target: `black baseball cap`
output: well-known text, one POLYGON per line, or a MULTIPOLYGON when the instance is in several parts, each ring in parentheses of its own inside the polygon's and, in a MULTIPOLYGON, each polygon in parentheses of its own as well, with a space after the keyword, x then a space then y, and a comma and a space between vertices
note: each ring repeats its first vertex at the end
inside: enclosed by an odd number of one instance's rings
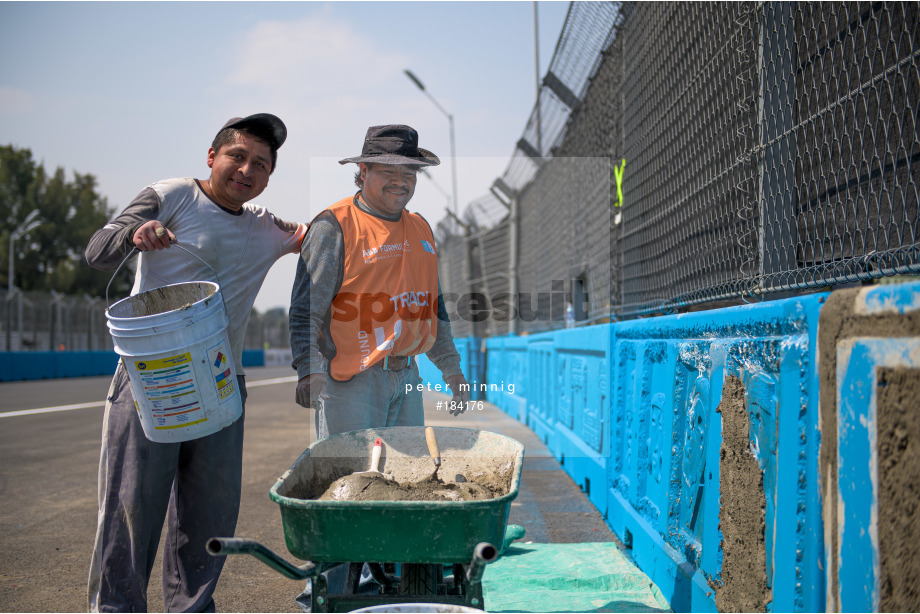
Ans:
POLYGON ((285 142, 287 134, 286 126, 277 116, 266 113, 258 113, 241 118, 237 117, 232 118, 226 122, 218 133, 229 128, 251 128, 256 135, 267 139, 272 147, 277 150, 285 142))

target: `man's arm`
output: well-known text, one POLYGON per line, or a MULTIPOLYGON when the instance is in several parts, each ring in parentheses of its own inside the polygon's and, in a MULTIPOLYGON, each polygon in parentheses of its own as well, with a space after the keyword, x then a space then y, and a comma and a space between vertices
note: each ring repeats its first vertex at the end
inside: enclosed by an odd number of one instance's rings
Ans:
POLYGON ((438 288, 437 329, 436 340, 426 355, 441 372, 445 380, 449 377, 462 373, 460 366, 460 356, 456 349, 453 339, 449 317, 443 299, 440 282, 438 288))
POLYGON ((324 359, 320 339, 328 349, 332 342, 328 335, 328 320, 333 299, 342 285, 344 244, 341 228, 332 214, 321 213, 312 223, 303 242, 292 293, 289 315, 289 326, 293 359, 292 366, 297 372, 299 380, 296 401, 303 406, 311 406, 321 391, 316 385, 324 381, 323 370, 324 359))
POLYGON ((460 366, 460 356, 456 349, 453 339, 449 318, 444 302, 439 281, 438 289, 437 332, 435 342, 426 355, 441 372, 444 380, 452 390, 452 402, 459 403, 451 413, 455 414, 464 412, 469 399, 469 386, 460 366))
POLYGON ((107 270, 115 269, 135 246, 144 251, 147 242, 146 249, 158 249, 150 242, 158 240, 154 222, 159 214, 161 201, 155 191, 148 187, 143 190, 128 206, 125 210, 99 230, 94 233, 87 245, 85 255, 88 264, 96 269, 107 270), (138 238, 140 245, 135 242, 135 236, 145 224, 149 224, 138 238))

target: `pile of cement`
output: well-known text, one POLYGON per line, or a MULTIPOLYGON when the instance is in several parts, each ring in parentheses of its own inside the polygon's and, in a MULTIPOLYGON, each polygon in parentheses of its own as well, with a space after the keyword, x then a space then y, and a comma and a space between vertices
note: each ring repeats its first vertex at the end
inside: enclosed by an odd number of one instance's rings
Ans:
POLYGON ((471 481, 464 481, 452 482, 443 482, 430 476, 417 482, 400 483, 381 474, 359 473, 342 477, 333 482, 317 500, 379 501, 460 501, 490 499, 505 494, 499 490, 492 489, 494 485, 486 485, 471 481))

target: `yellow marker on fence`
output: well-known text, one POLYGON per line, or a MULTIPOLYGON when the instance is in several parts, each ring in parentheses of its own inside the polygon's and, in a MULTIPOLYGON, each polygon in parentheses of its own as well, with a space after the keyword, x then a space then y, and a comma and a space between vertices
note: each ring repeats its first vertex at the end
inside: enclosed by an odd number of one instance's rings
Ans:
POLYGON ((615 166, 614 171, 618 200, 615 204, 616 207, 621 207, 623 204, 623 179, 626 161, 624 157, 619 167, 615 166))

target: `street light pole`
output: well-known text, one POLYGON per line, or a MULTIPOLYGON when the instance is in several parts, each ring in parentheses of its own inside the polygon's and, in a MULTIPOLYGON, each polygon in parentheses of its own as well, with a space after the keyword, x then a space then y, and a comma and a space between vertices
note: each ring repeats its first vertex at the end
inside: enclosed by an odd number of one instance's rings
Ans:
POLYGON ((436 182, 427 169, 423 167, 420 171, 431 183, 445 198, 448 204, 448 210, 450 210, 450 205, 452 201, 450 194, 447 193, 438 182, 436 182))
POLYGON ((12 325, 11 310, 11 303, 15 287, 14 284, 14 247, 15 241, 23 236, 40 224, 40 221, 36 219, 39 213, 38 210, 32 210, 23 221, 16 229, 11 232, 9 239, 8 285, 8 291, 6 299, 7 305, 7 334, 6 345, 7 351, 11 351, 11 329, 12 325))
POLYGON ((452 189, 453 197, 452 199, 455 217, 459 217, 459 205, 457 193, 457 183, 456 160, 455 144, 454 125, 453 115, 446 111, 442 105, 428 92, 420 79, 409 70, 405 68, 404 72, 407 76, 433 103, 447 118, 449 122, 452 175, 452 189))

